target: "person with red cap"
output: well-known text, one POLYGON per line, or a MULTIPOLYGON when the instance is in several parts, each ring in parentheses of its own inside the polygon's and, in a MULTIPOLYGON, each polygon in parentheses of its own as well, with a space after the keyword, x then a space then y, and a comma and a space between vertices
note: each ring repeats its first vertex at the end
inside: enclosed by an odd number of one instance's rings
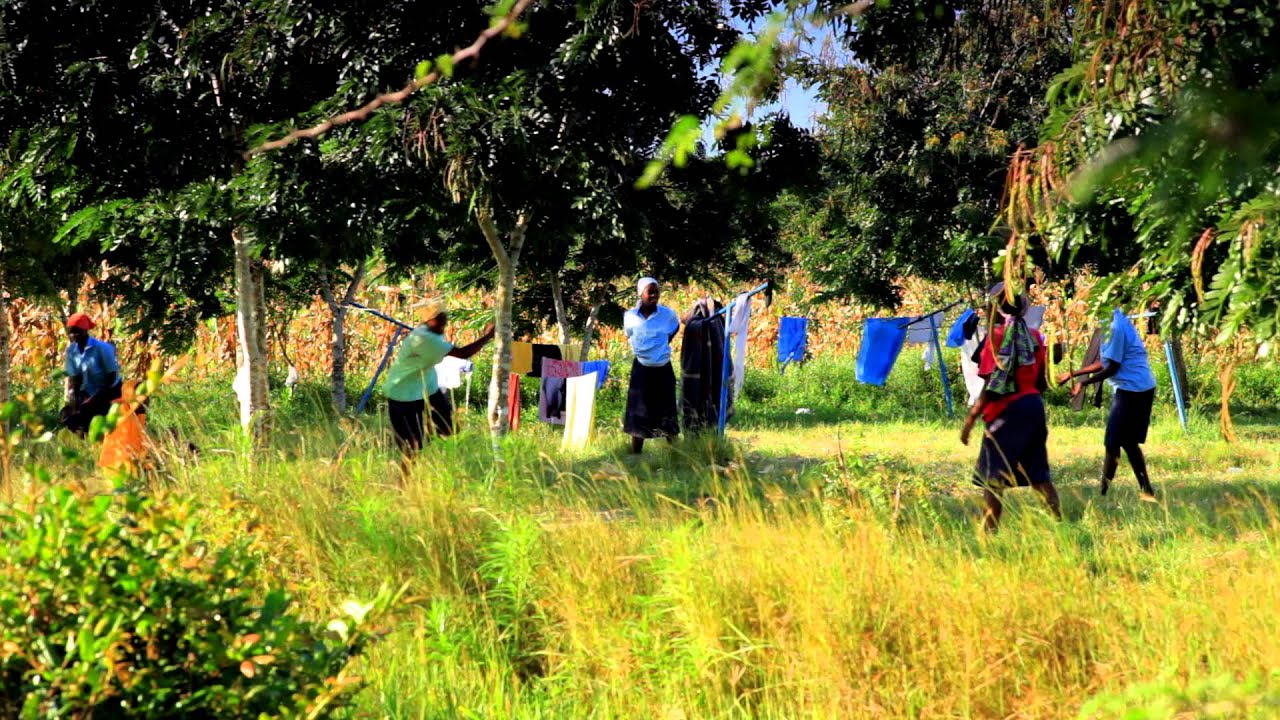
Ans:
POLYGON ((93 418, 107 414, 113 401, 120 398, 122 390, 120 370, 114 345, 91 336, 90 332, 96 325, 86 313, 78 312, 69 316, 66 327, 70 342, 65 355, 66 394, 67 404, 61 414, 62 425, 83 436, 87 431, 93 418))

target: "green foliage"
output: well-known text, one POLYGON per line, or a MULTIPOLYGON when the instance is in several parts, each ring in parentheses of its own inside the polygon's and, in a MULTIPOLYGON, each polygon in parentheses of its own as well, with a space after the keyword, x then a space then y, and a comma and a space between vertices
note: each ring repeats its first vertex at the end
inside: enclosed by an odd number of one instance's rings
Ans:
POLYGON ((1072 205, 1062 208, 1053 197, 1025 210, 1057 257, 1070 260, 1082 252, 1128 248, 1133 266, 1113 275, 1096 301, 1105 305, 1158 301, 1165 329, 1187 330, 1223 341, 1249 334, 1266 355, 1280 330, 1280 235, 1276 231, 1280 199, 1274 171, 1280 159, 1280 63, 1273 4, 1265 2, 1218 2, 1214 0, 1133 1, 1106 4, 1124 12, 1077 13, 1075 63, 1053 83, 1049 97, 1052 109, 1041 134, 1043 163, 1027 184, 1066 178, 1072 205))
POLYGON ((985 265, 1006 240, 997 224, 1008 157, 1020 145, 1034 142, 1047 107, 1042 98, 1048 84, 1069 63, 1069 17, 1054 4, 1033 0, 1011 2, 910 0, 880 4, 844 24, 843 54, 831 59, 796 59, 790 70, 805 81, 817 83, 829 109, 823 120, 820 192, 785 199, 787 244, 807 271, 833 295, 850 296, 886 307, 898 304, 898 280, 904 276, 973 284, 985 280, 985 265))
POLYGON ((343 606, 344 618, 323 626, 303 618, 291 595, 278 588, 255 594, 264 579, 246 539, 223 542, 202 529, 200 510, 189 504, 136 496, 92 496, 59 486, 0 512, 0 716, 21 718, 160 716, 255 718, 264 716, 329 717, 349 704, 360 683, 348 666, 374 640, 373 624, 398 598, 385 590, 369 605, 351 602, 343 606))
POLYGON ((1183 686, 1173 682, 1154 682, 1135 685, 1122 692, 1101 695, 1086 702, 1077 716, 1083 720, 1102 720, 1108 718, 1122 718, 1126 720, 1156 720, 1172 717, 1201 717, 1262 718, 1274 717, 1280 710, 1280 680, 1274 674, 1268 677, 1258 673, 1253 673, 1243 678, 1225 674, 1196 680, 1183 686))

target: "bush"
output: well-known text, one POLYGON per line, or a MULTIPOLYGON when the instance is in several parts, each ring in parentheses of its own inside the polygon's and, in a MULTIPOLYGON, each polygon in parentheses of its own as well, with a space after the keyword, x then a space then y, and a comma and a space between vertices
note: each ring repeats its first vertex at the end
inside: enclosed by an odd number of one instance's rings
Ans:
POLYGON ((249 589, 260 584, 257 563, 245 539, 221 547, 203 538, 195 507, 129 495, 95 497, 56 487, 18 507, 0 507, 0 718, 185 717, 197 718, 326 717, 347 704, 360 682, 346 670, 372 639, 364 625, 394 601, 385 590, 372 605, 344 604, 348 618, 322 626, 303 619, 288 593, 275 589, 258 598, 249 589))

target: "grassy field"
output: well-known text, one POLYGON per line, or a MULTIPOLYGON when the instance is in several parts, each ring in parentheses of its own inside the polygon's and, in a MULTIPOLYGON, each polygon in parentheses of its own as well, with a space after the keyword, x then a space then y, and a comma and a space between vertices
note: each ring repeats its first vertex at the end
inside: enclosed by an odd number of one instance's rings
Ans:
POLYGON ((936 377, 905 362, 885 389, 855 385, 848 366, 820 362, 779 375, 754 371, 727 442, 703 437, 653 445, 640 457, 629 456, 619 427, 624 387, 612 382, 601 398, 599 439, 590 453, 562 456, 555 433, 534 423, 506 442, 497 466, 477 408, 461 412, 464 434, 429 446, 402 484, 383 418, 335 419, 317 386, 278 401, 276 442, 255 467, 238 452, 230 392, 205 386, 177 388, 153 408, 152 427, 173 448, 168 470, 178 491, 203 497, 212 527, 253 520, 276 577, 294 586, 320 615, 349 595, 370 595, 383 583, 408 585, 411 597, 390 633, 366 660, 362 716, 401 718, 517 717, 756 718, 903 717, 1070 717, 1271 716, 1280 713, 1280 452, 1280 422, 1263 410, 1241 408, 1236 446, 1217 441, 1216 420, 1202 412, 1185 434, 1167 401, 1161 401, 1148 450, 1159 503, 1140 502, 1126 465, 1106 499, 1096 493, 1104 411, 1051 407, 1051 456, 1066 518, 1051 521, 1029 491, 1010 492, 1003 531, 992 537, 980 531, 978 496, 967 482, 977 449, 959 445, 957 422, 946 419, 936 377), (198 456, 177 449, 190 439, 200 446, 198 456))

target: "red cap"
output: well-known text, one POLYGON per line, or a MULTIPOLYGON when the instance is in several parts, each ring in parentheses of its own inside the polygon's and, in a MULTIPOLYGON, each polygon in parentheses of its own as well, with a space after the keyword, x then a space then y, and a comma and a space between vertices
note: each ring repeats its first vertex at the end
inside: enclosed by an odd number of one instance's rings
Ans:
POLYGON ((67 328, 76 328, 88 331, 94 328, 95 324, 91 318, 86 314, 82 312, 76 312, 69 317, 67 323, 67 328))

